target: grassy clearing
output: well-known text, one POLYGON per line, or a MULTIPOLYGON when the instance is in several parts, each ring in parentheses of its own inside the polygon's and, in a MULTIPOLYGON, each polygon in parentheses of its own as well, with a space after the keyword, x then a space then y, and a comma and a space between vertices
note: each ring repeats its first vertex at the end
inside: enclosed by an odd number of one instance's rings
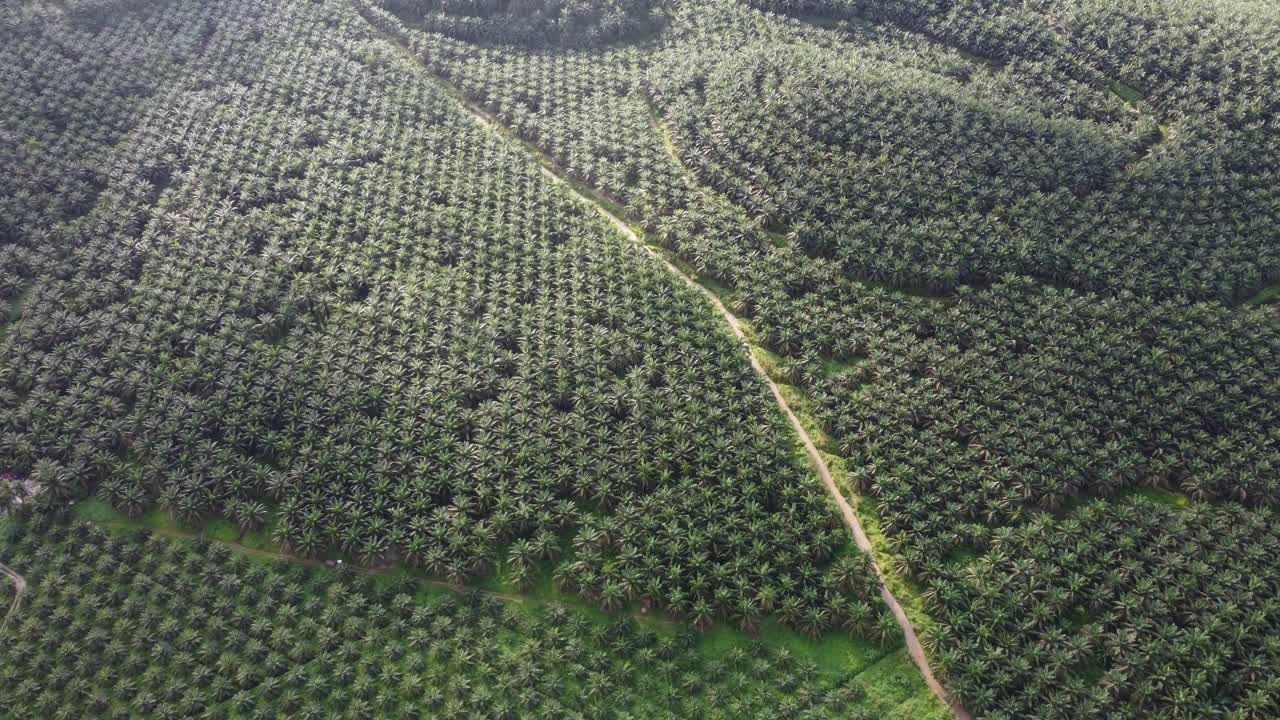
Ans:
POLYGON ((72 510, 78 517, 110 530, 123 532, 145 529, 162 536, 180 540, 204 539, 231 544, 238 544, 246 556, 255 562, 272 563, 285 561, 281 548, 271 540, 271 531, 275 524, 273 513, 264 528, 244 535, 243 539, 237 540, 241 532, 233 523, 222 518, 211 518, 199 529, 185 528, 175 521, 165 512, 156 507, 135 518, 131 518, 114 510, 108 503, 98 498, 90 497, 74 504, 72 510))
POLYGON ((1129 496, 1142 498, 1169 507, 1180 510, 1191 508, 1192 501, 1183 493, 1163 489, 1146 487, 1132 490, 1129 496))
MULTIPOLYGON (((342 717, 400 717, 395 705, 416 706, 429 717, 471 695, 505 697, 518 691, 499 679, 515 669, 529 670, 540 679, 546 696, 589 717, 615 716, 601 707, 617 708, 616 717, 737 717, 725 712, 724 701, 740 702, 745 717, 767 717, 774 704, 826 708, 807 717, 913 717, 912 711, 898 708, 912 698, 878 672, 864 683, 856 673, 880 666, 884 651, 829 639, 805 645, 783 628, 765 628, 761 644, 746 643, 725 629, 697 637, 686 627, 656 628, 656 654, 641 655, 615 637, 649 637, 630 633, 611 616, 570 611, 568 619, 552 623, 537 603, 502 598, 454 600, 451 590, 417 580, 401 569, 368 578, 319 567, 295 574, 278 565, 244 587, 223 587, 218 599, 167 593, 147 598, 157 617, 169 618, 178 607, 198 607, 195 617, 231 617, 246 594, 255 599, 271 584, 288 581, 304 595, 277 602, 295 610, 273 619, 272 641, 291 646, 279 652, 291 661, 284 683, 290 691, 322 684, 361 688, 355 696, 374 705, 342 717), (406 627, 386 628, 374 619, 384 617, 392 598, 405 594, 414 605, 444 614, 421 621, 414 609, 390 605, 394 613, 419 630, 430 630, 431 648, 399 643, 409 634, 406 627), (340 663, 322 647, 318 631, 341 627, 345 637, 340 663), (441 695, 422 696, 422 683, 441 695), (739 645, 745 652, 725 656, 739 645), (545 634, 554 623, 556 636, 545 634)), ((213 698, 219 717, 248 717, 245 706, 271 709, 264 716, 276 716, 277 703, 292 717, 295 709, 277 693, 249 691, 238 699, 213 698)), ((197 551, 174 563, 177 573, 205 572, 216 567, 221 578, 249 571, 233 557, 197 551)), ((116 677, 92 679, 91 693, 107 696, 106 710, 76 713, 76 717, 143 716, 115 698, 116 677)), ((222 633, 200 624, 188 643, 216 650, 229 668, 243 666, 239 647, 223 645, 222 633)), ((313 698, 307 717, 335 717, 353 701, 346 693, 313 698)), ((91 573, 98 556, 79 556, 80 538, 66 535, 56 545, 77 564, 77 572, 91 573)), ((184 684, 183 677, 172 677, 166 657, 150 660, 149 684, 184 684)), ((104 581, 74 596, 73 608, 96 607, 107 601, 104 581)), ((48 639, 48 630, 27 624, 22 641, 35 645, 48 639)), ((171 589, 139 568, 133 579, 171 589)), ((563 717, 563 715, 520 711, 502 717, 563 717)), ((100 505, 81 508, 83 515, 105 517, 100 505)), ((109 636, 120 629, 109 624, 99 629, 109 636)), ((452 717, 498 715, 454 712, 452 717)), ((82 617, 89 624, 101 617, 92 614, 82 617)), ((186 709, 176 716, 196 717, 186 709)), ((84 651, 96 659, 96 647, 84 651)))
MULTIPOLYGON (((833 678, 859 674, 888 655, 903 650, 885 649, 873 643, 839 633, 831 633, 816 639, 802 635, 770 619, 761 625, 758 641, 776 650, 784 649, 794 657, 814 662, 820 672, 833 678)), ((698 645, 701 652, 712 658, 723 657, 736 648, 748 650, 753 639, 730 627, 718 626, 700 634, 698 645)))
POLYGON ((829 377, 833 377, 854 369, 865 361, 865 357, 855 356, 855 357, 844 359, 824 358, 822 362, 822 371, 829 377))
POLYGON ((780 231, 761 228, 759 231, 774 247, 780 248, 784 248, 790 245, 790 239, 789 234, 780 231))
POLYGON ((671 131, 661 116, 657 108, 646 98, 646 109, 651 125, 658 134, 668 157, 688 178, 693 179, 693 174, 681 159, 671 131))
POLYGON ((1108 83, 1108 90, 1131 106, 1133 106, 1145 99, 1145 95, 1137 89, 1131 86, 1121 82, 1114 80, 1108 83))
POLYGON ((0 341, 6 336, 12 326, 20 317, 24 306, 32 291, 32 285, 28 284, 13 297, 9 300, 6 314, 0 315, 0 341))
POLYGON ((959 546, 952 549, 946 558, 945 562, 947 566, 954 568, 963 568, 969 566, 982 557, 982 553, 975 549, 970 547, 959 546))
POLYGON ((948 710, 919 680, 919 672, 905 649, 890 654, 858 675, 858 682, 865 689, 868 701, 877 712, 878 716, 887 720, 942 720, 951 716, 948 710))
POLYGON ((1280 282, 1271 286, 1264 288, 1246 302, 1247 305, 1252 305, 1256 306, 1276 303, 1280 303, 1280 282))
MULTIPOLYGON (((107 502, 95 497, 90 497, 75 503, 72 507, 73 512, 82 519, 93 523, 110 527, 118 525, 125 526, 119 519, 125 517, 114 510, 107 502)), ((126 523, 131 525, 133 521, 126 523)))
POLYGON ((221 518, 216 518, 208 522, 203 529, 204 535, 208 538, 224 542, 233 542, 252 548, 267 551, 274 551, 279 546, 272 540, 277 522, 274 512, 271 512, 265 525, 258 530, 242 533, 238 526, 228 520, 221 518))
POLYGON ((104 500, 91 496, 74 504, 72 510, 80 518, 111 529, 128 530, 147 529, 159 534, 171 537, 194 537, 199 534, 183 530, 174 520, 161 510, 157 508, 149 510, 137 518, 131 518, 115 510, 104 500))
POLYGON ((883 24, 846 10, 836 15, 813 12, 799 12, 788 15, 793 20, 819 29, 830 30, 850 31, 856 28, 867 30, 874 30, 883 24))
MULTIPOLYGON (((883 718, 945 718, 942 706, 925 685, 902 646, 888 648, 834 631, 814 640, 771 619, 763 622, 755 638, 723 622, 700 634, 695 647, 709 661, 723 658, 737 647, 748 651, 756 641, 775 651, 784 651, 795 659, 813 662, 819 673, 833 680, 854 675, 867 692, 866 702, 883 718)), ((659 634, 674 634, 688 627, 667 617, 629 607, 610 614, 576 597, 559 592, 551 581, 553 562, 539 562, 532 585, 521 592, 510 583, 503 562, 493 574, 467 588, 492 594, 518 611, 534 617, 550 606, 564 606, 592 622, 602 625, 627 615, 659 634)), ((72 509, 77 517, 118 533, 143 529, 184 542, 199 538, 235 544, 240 530, 227 520, 213 519, 200 529, 183 529, 161 510, 151 510, 135 519, 121 514, 96 497, 77 502, 72 509)), ((373 583, 388 587, 401 585, 407 577, 416 583, 415 599, 427 605, 462 590, 408 566, 397 564, 372 576, 373 583)), ((281 549, 270 541, 270 531, 266 529, 247 534, 231 548, 254 560, 274 564, 288 561, 275 555, 281 549)), ((313 566, 313 573, 338 574, 341 570, 313 566)))

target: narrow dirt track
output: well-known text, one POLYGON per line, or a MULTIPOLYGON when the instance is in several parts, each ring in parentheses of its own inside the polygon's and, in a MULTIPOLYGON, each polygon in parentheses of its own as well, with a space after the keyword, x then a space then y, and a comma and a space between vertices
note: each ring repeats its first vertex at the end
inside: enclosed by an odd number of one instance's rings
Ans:
POLYGON ((907 650, 933 693, 947 705, 958 720, 970 720, 970 715, 942 686, 933 673, 927 657, 912 624, 901 605, 885 585, 882 571, 874 561, 873 548, 852 507, 842 495, 826 463, 816 446, 778 387, 751 350, 739 320, 715 294, 678 268, 641 239, 629 225, 595 201, 579 192, 569 183, 544 166, 542 171, 551 179, 564 187, 582 201, 588 203, 609 220, 625 236, 643 248, 686 284, 702 293, 710 300, 737 337, 747 348, 747 354, 754 370, 767 385, 803 444, 807 454, 828 492, 839 508, 843 522, 852 534, 858 547, 873 560, 872 564, 881 581, 880 595, 893 614, 903 632, 907 650))
MULTIPOLYGON (((805 447, 806 452, 828 491, 840 510, 843 521, 853 536, 858 547, 873 560, 872 565, 881 581, 881 597, 894 615, 904 634, 905 643, 909 653, 920 670, 932 692, 949 707, 957 720, 969 720, 970 716, 957 699, 953 699, 933 674, 926 654, 910 621, 901 605, 887 587, 880 567, 874 561, 874 550, 854 510, 840 491, 823 457, 776 384, 753 353, 748 349, 752 366, 767 384, 805 447)), ((741 341, 748 342, 738 319, 715 294, 663 259, 669 270, 707 295, 741 341)), ((651 105, 648 110, 651 127, 661 136, 670 159, 694 182, 699 182, 678 154, 669 131, 651 105)), ((640 244, 645 245, 624 223, 621 228, 630 238, 640 244)), ((610 213, 597 205, 617 225, 620 221, 610 213)), ((657 254, 646 245, 651 254, 657 254)))
POLYGON ((8 577, 12 581, 15 592, 15 597, 9 609, 0 625, 0 636, 7 627, 9 621, 19 608, 22 598, 27 588, 27 584, 24 577, 2 563, 0 563, 0 574, 8 577))
MULTIPOLYGON (((805 447, 806 453, 840 512, 843 521, 853 536, 857 546, 871 558, 873 567, 881 581, 881 597, 890 609, 903 632, 907 650, 932 692, 946 705, 957 720, 971 720, 971 716, 957 699, 953 698, 935 677, 913 625, 900 604, 884 583, 884 573, 875 561, 872 546, 853 509, 838 488, 828 466, 807 432, 776 384, 752 351, 739 320, 714 293, 677 267, 643 239, 631 226, 609 208, 610 200, 596 195, 590 188, 585 194, 545 152, 518 137, 489 112, 470 100, 457 88, 426 66, 405 43, 390 33, 379 29, 375 22, 370 21, 371 30, 390 44, 459 103, 479 126, 494 133, 534 159, 548 179, 603 216, 624 236, 657 260, 673 275, 708 298, 742 344, 755 371, 768 387, 805 447)), ((364 4, 356 1, 356 8, 359 13, 364 4)))

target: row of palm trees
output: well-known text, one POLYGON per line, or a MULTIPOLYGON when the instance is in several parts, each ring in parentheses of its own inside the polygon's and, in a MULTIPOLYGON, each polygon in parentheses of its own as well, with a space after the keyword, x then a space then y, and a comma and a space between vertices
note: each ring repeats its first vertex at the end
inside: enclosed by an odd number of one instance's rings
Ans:
MULTIPOLYGON (((831 629, 894 643, 869 565, 857 565, 858 583, 837 559, 852 550, 819 486, 811 482, 770 399, 733 340, 702 303, 591 214, 556 191, 526 156, 473 124, 454 102, 412 67, 354 53, 330 58, 334 46, 367 37, 368 30, 345 5, 245 9, 230 1, 207 9, 179 3, 139 11, 165 30, 212 22, 207 44, 185 66, 226 81, 211 87, 178 69, 155 80, 166 102, 142 106, 128 135, 109 150, 114 159, 97 206, 75 225, 65 254, 32 268, 23 311, 0 345, 4 385, 0 465, 47 488, 45 505, 63 506, 92 492, 132 517, 158 506, 183 527, 228 517, 247 533, 271 524, 278 542, 306 557, 346 556, 369 565, 404 559, 454 581, 493 573, 521 543, 572 535, 579 543, 558 548, 561 584, 607 609, 642 602, 697 623, 733 622, 752 629, 774 615, 815 635, 831 629), (264 29, 239 55, 230 40, 255 23, 264 29)), ((165 32, 149 34, 127 13, 110 36, 151 50, 173 38, 165 32)), ((18 51, 37 61, 39 43, 23 41, 18 51)))
POLYGON ((1198 505, 1184 510, 1145 500, 1126 503, 1092 502, 1060 522, 1044 517, 1021 527, 997 530, 984 557, 966 566, 947 567, 931 584, 925 598, 942 626, 933 641, 949 685, 992 718, 1112 716, 1117 717, 1268 717, 1280 711, 1280 694, 1274 670, 1280 662, 1280 644, 1276 644, 1275 553, 1279 548, 1274 511, 1198 505))
POLYGON ((627 615, 604 623, 565 607, 528 608, 480 594, 424 598, 416 580, 409 576, 390 582, 292 564, 261 565, 216 544, 179 542, 140 534, 112 535, 86 524, 9 527, 0 539, 0 553, 29 579, 28 599, 0 651, 0 711, 15 718, 213 717, 221 718, 417 716, 507 718, 745 717, 870 718, 884 701, 851 675, 833 676, 789 652, 754 641, 737 642, 722 656, 703 653, 690 630, 641 624, 627 615))
MULTIPOLYGON (((43 187, 10 152, 17 240, 2 257, 25 291, 21 316, 3 338, 4 464, 49 480, 59 499, 96 488, 126 512, 160 502, 179 521, 195 523, 274 496, 284 511, 279 538, 304 552, 406 557, 462 578, 512 560, 512 550, 577 527, 561 548, 556 581, 606 607, 649 602, 698 623, 723 618, 750 628, 771 612, 815 634, 843 626, 870 636, 883 613, 840 579, 844 545, 815 484, 787 454, 767 396, 704 307, 666 282, 545 185, 531 164, 477 133, 416 71, 361 43, 369 31, 342 5, 278 10, 220 4, 147 10, 186 37, 212 12, 230 36, 261 24, 267 39, 244 55, 214 42, 198 63, 226 83, 161 81, 166 99, 115 149, 94 204, 58 205, 60 137, 100 150, 98 128, 22 117, 45 138, 43 187), (297 55, 267 57, 285 36, 297 55), (263 82, 262 67, 292 67, 263 82)), ((1114 493, 1145 484, 1265 506, 1275 497, 1269 366, 1275 338, 1260 314, 1132 297, 1040 297, 1015 279, 981 295, 964 291, 940 305, 854 283, 850 276, 905 288, 922 275, 950 288, 955 267, 919 257, 890 266, 866 227, 843 253, 824 251, 809 227, 771 234, 722 195, 687 179, 667 153, 641 96, 652 73, 675 66, 648 50, 521 54, 407 34, 427 61, 586 179, 628 203, 630 215, 720 283, 770 347, 797 357, 795 380, 807 388, 911 571, 938 588, 957 547, 991 550, 1001 526, 1022 524, 1042 512, 1069 513, 1079 493, 1114 493), (596 100, 577 90, 599 81, 611 90, 596 100)), ((1158 222, 1220 223, 1267 199, 1263 170, 1242 162, 1238 104, 1219 142, 1182 120, 1179 139, 1231 169, 1216 204, 1192 193, 1149 211, 1158 222)), ((1080 251, 1097 235, 1090 229, 1039 268, 1054 282, 1082 262, 1096 263, 1104 286, 1158 284, 1202 296, 1204 278, 1248 285, 1259 276, 1222 255, 1177 270, 1080 251)), ((684 4, 667 38, 671 54, 708 52, 760 34, 799 42, 844 43, 725 3, 684 4)), ((960 694, 979 709, 1036 707, 1010 698, 1034 681, 1042 703, 1069 713, 1087 701, 1054 694, 1062 677, 1030 679, 1009 651, 950 656, 947 666, 976 668, 960 694)), ((944 51, 860 35, 871 53, 941 71, 944 51)), ((970 617, 945 616, 941 647, 957 649, 1002 614, 972 602, 970 617)), ((14 88, 13 113, 49 100, 73 91, 44 81, 14 88)), ((1158 710, 1174 702, 1121 669, 1106 680, 1115 693, 1141 692, 1158 710)), ((1188 170, 1173 165, 1141 182, 1164 196, 1183 194, 1188 170)), ((42 43, 19 38, 4 46, 13 62, 47 67, 42 43)), ((169 39, 133 28, 94 42, 130 41, 159 57, 169 39)), ((130 98, 118 68, 92 93, 130 98)), ((964 244, 944 227, 930 241, 955 254, 964 244)), ((123 128, 136 116, 122 99, 107 116, 123 128)), ((1126 627, 1099 631, 1115 647, 1129 641, 1126 627)), ((1016 621, 1045 621, 1058 606, 1043 605, 1016 621)), ((1146 254, 1157 240, 1129 237, 1146 254)), ((690 147, 676 125, 677 155, 690 147)), ((1054 571, 1025 566, 1030 579, 1054 571)))
MULTIPOLYGON (((1275 695, 1264 689, 1272 673, 1258 671, 1259 686, 1206 686, 1181 632, 1139 643, 1132 633, 1150 637, 1152 624, 1185 627, 1182 613, 1203 612, 1190 590, 1149 610, 1151 619, 1090 625, 1087 648, 1046 666, 1043 636, 998 629, 1036 622, 1058 644, 1078 643, 1072 606, 1041 587, 1072 575, 1054 562, 1071 563, 1081 553, 1068 547, 1092 531, 1075 510, 1086 498, 1106 498, 1092 512, 1118 512, 1113 530, 1128 529, 1134 515, 1157 519, 1159 533, 1113 539, 1097 548, 1098 568, 1088 590, 1072 589, 1074 599, 1100 598, 1080 619, 1126 591, 1119 572, 1168 563, 1193 538, 1215 536, 1204 582, 1223 601, 1261 613, 1274 603, 1274 591, 1265 589, 1277 569, 1249 549, 1273 540, 1221 534, 1226 523, 1258 529, 1273 520, 1280 455, 1274 429, 1279 397, 1269 369, 1280 356, 1280 338, 1270 313, 1131 297, 1104 298, 1045 288, 1027 279, 1006 279, 986 291, 961 293, 955 304, 937 304, 913 325, 900 324, 898 342, 886 342, 884 331, 867 333, 861 356, 834 368, 812 349, 790 364, 788 375, 809 389, 829 434, 854 467, 854 484, 875 498, 883 531, 891 538, 905 571, 924 581, 941 627, 934 637, 951 685, 974 711, 1009 718, 1039 712, 1051 717, 1078 717, 1110 712, 1126 718, 1171 711, 1191 716, 1266 716, 1275 695), (1238 593, 1239 570, 1222 558, 1244 553, 1264 587, 1238 593), (1001 578, 965 576, 960 570, 970 554, 1003 567, 1001 578), (981 602, 946 595, 962 581, 998 594, 981 602), (1195 509, 1171 512, 1149 501, 1129 506, 1135 493, 1195 509), (1034 540, 1009 550, 1010 531, 1035 527, 1034 540), (1105 696, 1082 674, 1105 668, 1105 696), (1145 652, 1163 665, 1154 676, 1135 659, 1145 652), (1170 686, 1191 688, 1178 696, 1170 686)), ((1160 577, 1132 597, 1147 597, 1164 585, 1160 577)), ((1255 656, 1252 650, 1236 649, 1236 663, 1255 656)))
POLYGON ((1275 503, 1277 447, 1272 429, 1279 400, 1267 369, 1280 353, 1280 337, 1265 311, 1238 311, 1211 304, 1190 305, 1132 297, 1104 298, 1045 288, 1027 279, 1007 278, 988 290, 963 292, 955 304, 936 304, 913 319, 890 316, 890 322, 835 325, 839 339, 817 335, 797 338, 798 355, 784 369, 791 381, 807 388, 841 454, 855 461, 855 480, 862 491, 877 494, 887 527, 903 536, 917 571, 927 573, 954 546, 956 522, 996 525, 1018 522, 1029 511, 1059 512, 1080 495, 1109 496, 1142 487, 1179 492, 1196 501, 1230 500, 1253 506, 1275 503), (849 362, 832 367, 826 359, 843 355, 849 362))
MULTIPOLYGON (((948 43, 1001 61, 980 66, 919 33, 848 26, 840 36, 723 3, 682 4, 654 51, 517 53, 470 46, 386 23, 423 61, 582 179, 623 201, 635 222, 717 284, 766 347, 788 356, 780 372, 807 391, 860 490, 875 499, 881 524, 906 570, 931 589, 968 557, 989 553, 1006 529, 1073 513, 1085 496, 1105 496, 1122 507, 1135 489, 1170 502, 1239 502, 1256 521, 1275 497, 1274 387, 1265 373, 1276 353, 1276 335, 1266 313, 1186 300, 1186 296, 1233 298, 1267 281, 1274 261, 1246 207, 1266 205, 1267 140, 1244 129, 1240 104, 1226 99, 1212 114, 1191 103, 1175 113, 1158 98, 1120 100, 1107 88, 1114 78, 1139 88, 1150 86, 1074 54, 1062 61, 1030 51, 1035 36, 1062 42, 1004 17, 1009 33, 970 31, 969 39, 1022 46, 1019 51, 960 43, 959 29, 986 27, 965 3, 957 14, 928 20, 948 43), (1102 185, 1014 195, 991 187, 989 216, 1004 202, 999 225, 967 218, 921 225, 913 255, 884 252, 885 243, 904 241, 883 224, 855 224, 836 198, 822 207, 858 232, 837 234, 817 222, 761 231, 772 217, 743 212, 773 196, 746 190, 730 204, 736 183, 762 178, 749 167, 721 164, 722 192, 687 179, 670 157, 654 153, 664 122, 649 129, 615 117, 621 107, 640 109, 653 89, 680 87, 685 95, 661 98, 679 158, 691 166, 719 162, 727 148, 741 148, 760 165, 815 133, 838 147, 845 129, 869 122, 863 115, 844 121, 831 94, 795 95, 772 104, 743 102, 786 86, 768 74, 773 62, 813 70, 819 57, 853 55, 862 60, 850 73, 888 75, 888 67, 966 108, 993 108, 1032 127, 1048 122, 1045 138, 1080 140, 1085 151, 1110 142, 1129 151, 1109 168, 1132 192, 1124 198, 1102 185), (1188 238, 1187 263, 1170 263, 1167 234, 1106 233, 1099 225, 1118 217, 1145 218, 1188 238), (1015 220, 1030 238, 1068 235, 1070 240, 1030 261, 1027 248, 960 228, 1008 231, 1015 220), (996 269, 965 274, 939 256, 972 257, 975 246, 989 258, 1003 256, 1036 277, 1005 277, 996 269), (727 129, 700 156, 684 124, 709 127, 723 115, 761 119, 727 129), (1247 135, 1257 161, 1217 174, 1214 157, 1235 164, 1236 139, 1247 135), (991 88, 1017 86, 1028 99, 1020 108, 992 99, 991 88), (614 162, 637 181, 620 187, 598 168, 614 162), (1154 117, 1179 123, 1171 137, 1153 145, 1154 117), (1097 218, 1053 215, 1062 204, 1096 209, 1097 218), (1225 121, 1229 142, 1213 141, 1202 128, 1225 121), (1166 156, 1175 138, 1184 157, 1205 159, 1199 167, 1166 156), (735 62, 752 42, 760 46, 759 63, 735 62), (1103 296, 1052 290, 1067 283, 1104 292, 1103 296), (643 182, 675 175, 656 196, 643 182), (716 81, 725 89, 714 109, 705 100, 716 81), (1215 232, 1242 241, 1228 248, 1208 239, 1215 232), (954 23, 955 35, 943 37, 943 22, 954 23)), ((942 617, 935 644, 966 705, 984 714, 1088 716, 1100 707, 1124 717, 1174 708, 1168 695, 1129 708, 1115 698, 1150 689, 1127 671, 1107 675, 1109 701, 1088 680, 1106 658, 1062 659, 1029 688, 1038 645, 1023 635, 996 649, 982 623, 1042 622, 1070 627, 1081 619, 1052 605, 1003 611, 974 604, 942 617)), ((1146 647, 1120 627, 1106 625, 1093 636, 1114 646, 1146 647)), ((1260 694, 1226 695, 1213 712, 1240 714, 1260 694)), ((819 163, 792 161, 784 170, 814 167, 839 179, 838 164, 825 154, 819 163)), ((1070 525, 1045 527, 1045 541, 1066 542, 1079 532, 1070 525)), ((907 172, 892 182, 905 197, 925 189, 907 172)), ((911 97, 878 112, 910 120, 911 97)), ((1028 582, 1058 571, 1044 565, 1018 567, 1028 582)), ((973 188, 954 181, 951 194, 966 202, 973 188)), ((890 148, 896 132, 864 144, 890 148)), ((862 203, 868 188, 861 186, 844 204, 862 203)), ((886 217, 911 210, 884 202, 886 217)), ((900 162, 934 163, 934 152, 900 162)), ((810 71, 814 86, 834 81, 810 71)), ((778 184, 791 202, 797 186, 778 184)), ((1019 595, 993 585, 995 597, 1019 595)), ((1128 549, 1151 541, 1119 540, 1128 549)), ((1085 176, 1098 168, 1079 162, 1085 176)))
MULTIPOLYGON (((671 53, 651 70, 653 97, 671 122, 686 161, 704 182, 746 209, 759 223, 792 228, 805 251, 836 261, 851 277, 948 293, 963 284, 985 284, 1006 273, 1033 274, 1084 289, 1106 292, 1124 289, 1155 296, 1189 295, 1233 302, 1247 298, 1275 277, 1279 264, 1267 239, 1273 216, 1268 178, 1276 171, 1275 137, 1251 130, 1240 106, 1275 102, 1267 89, 1250 85, 1216 88, 1233 99, 1206 110, 1172 106, 1122 113, 1112 123, 1077 117, 1038 101, 1025 106, 951 77, 942 63, 921 68, 868 59, 836 47, 794 44, 783 54, 768 40, 745 47, 671 53), (1177 117, 1177 131, 1167 140, 1155 121, 1177 117)), ((1025 92, 1054 98, 1092 85, 1091 98, 1100 108, 1121 105, 1096 67, 1045 86, 1036 68, 1019 63, 981 72, 1008 84, 1031 72, 1025 92)), ((1221 62, 1252 65, 1259 61, 1246 55, 1221 62)), ((1062 63, 1084 62, 1065 47, 1062 63)), ((1058 57, 1041 54, 1026 57, 1043 64, 1058 57)))

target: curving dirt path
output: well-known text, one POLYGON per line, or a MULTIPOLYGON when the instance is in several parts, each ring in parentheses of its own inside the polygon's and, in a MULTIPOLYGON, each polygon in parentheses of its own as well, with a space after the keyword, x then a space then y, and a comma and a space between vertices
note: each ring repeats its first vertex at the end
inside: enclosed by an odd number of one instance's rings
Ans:
POLYGON ((7 627, 9 621, 19 608, 23 595, 26 591, 27 585, 25 578, 4 564, 0 562, 0 574, 6 576, 12 581, 15 592, 14 600, 0 625, 0 636, 7 627))
POLYGON ((858 547, 872 559, 872 564, 880 580, 880 595, 890 609, 903 632, 907 650, 923 676, 930 690, 949 707, 956 720, 970 720, 970 716, 963 706, 946 691, 933 673, 926 654, 911 623, 901 605, 887 587, 882 571, 874 561, 873 548, 855 512, 838 488, 828 466, 809 435, 776 384, 751 350, 739 320, 715 294, 678 268, 649 245, 624 221, 598 202, 585 195, 544 165, 543 173, 556 183, 564 186, 581 201, 589 203, 615 226, 619 232, 640 246, 686 284, 704 294, 716 308, 740 342, 747 346, 747 353, 753 368, 770 389, 776 401, 804 445, 806 453, 830 495, 838 507, 843 521, 853 536, 858 547))
MULTIPOLYGON (((881 582, 881 597, 893 614, 904 635, 906 647, 930 689, 950 709, 956 720, 971 720, 971 716, 957 699, 953 698, 935 677, 913 625, 901 605, 885 585, 883 572, 874 560, 873 548, 852 507, 840 492, 828 467, 814 443, 776 384, 752 351, 739 320, 714 293, 675 265, 644 240, 639 233, 609 207, 619 205, 589 187, 584 187, 570 179, 545 152, 515 135, 493 115, 469 99, 457 88, 426 66, 400 38, 382 28, 366 16, 373 31, 389 43, 459 103, 479 126, 491 131, 531 156, 540 166, 543 174, 554 184, 562 187, 579 201, 591 207, 614 226, 618 232, 644 250, 674 276, 709 299, 746 350, 753 369, 766 384, 802 442, 809 458, 839 510, 843 521, 860 549, 872 558, 872 564, 881 582)), ((357 1, 356 6, 359 12, 364 5, 357 1)))
MULTIPOLYGON (((776 400, 804 445, 806 452, 828 492, 839 508, 844 523, 853 536, 857 546, 873 560, 872 565, 881 581, 881 597, 893 614, 903 632, 907 649, 934 694, 949 706, 956 720, 969 720, 970 716, 958 700, 952 697, 934 676, 926 654, 910 621, 901 605, 888 589, 881 569, 875 562, 874 550, 854 510, 840 491, 825 460, 778 387, 752 351, 748 350, 752 366, 769 387, 776 400)), ((741 342, 748 343, 738 319, 716 295, 661 257, 671 272, 678 275, 688 284, 701 290, 712 302, 741 342)), ((669 131, 653 107, 648 107, 652 128, 661 135, 669 156, 693 182, 699 181, 679 157, 669 131)), ((646 247, 653 255, 657 254, 623 223, 620 228, 634 241, 646 247)), ((616 225, 621 222, 604 208, 597 205, 616 225)))

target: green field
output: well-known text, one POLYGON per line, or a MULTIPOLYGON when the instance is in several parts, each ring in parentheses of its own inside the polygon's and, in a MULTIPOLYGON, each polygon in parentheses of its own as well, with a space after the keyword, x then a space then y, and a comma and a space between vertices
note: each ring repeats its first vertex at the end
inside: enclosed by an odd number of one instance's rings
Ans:
POLYGON ((26 0, 0 4, 0 563, 27 580, 0 637, 0 717, 893 718, 1253 720, 1280 716, 1280 394, 1276 280, 1280 277, 1280 8, 1250 0, 26 0))

